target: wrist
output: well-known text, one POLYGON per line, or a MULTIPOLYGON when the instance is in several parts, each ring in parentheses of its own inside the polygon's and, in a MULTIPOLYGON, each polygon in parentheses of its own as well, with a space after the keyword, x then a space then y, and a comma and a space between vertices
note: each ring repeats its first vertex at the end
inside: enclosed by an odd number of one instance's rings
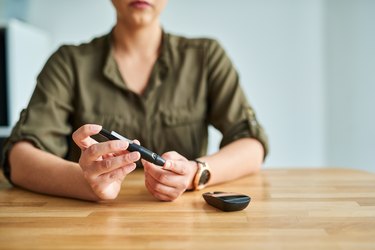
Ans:
POLYGON ((202 161, 198 160, 193 160, 195 164, 196 168, 195 173, 193 176, 191 183, 189 186, 188 190, 199 190, 204 189, 211 177, 211 173, 210 168, 207 162, 202 161))
POLYGON ((190 160, 190 161, 192 168, 192 173, 190 178, 189 185, 186 190, 189 191, 193 191, 194 189, 194 183, 195 177, 197 173, 198 169, 198 163, 194 160, 190 160))

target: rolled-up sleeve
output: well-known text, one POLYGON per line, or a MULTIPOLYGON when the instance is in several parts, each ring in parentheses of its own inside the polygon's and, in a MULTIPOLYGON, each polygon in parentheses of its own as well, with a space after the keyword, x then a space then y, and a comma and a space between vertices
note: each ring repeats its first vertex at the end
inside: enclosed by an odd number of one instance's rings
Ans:
POLYGON ((11 134, 5 141, 1 154, 1 165, 3 168, 5 176, 9 179, 10 175, 10 171, 7 156, 9 151, 16 142, 24 140, 29 141, 35 146, 42 150, 49 152, 62 157, 66 155, 68 148, 68 136, 71 132, 71 126, 68 121, 73 108, 72 103, 73 98, 72 83, 73 73, 68 64, 69 57, 68 48, 60 47, 50 58, 45 65, 38 77, 36 86, 27 108, 22 111, 19 120, 13 128, 11 134))
POLYGON ((208 97, 210 105, 208 111, 209 122, 223 134, 223 136, 220 147, 227 145, 232 142, 241 138, 253 138, 257 140, 262 144, 265 153, 264 158, 268 153, 269 149, 268 140, 263 128, 258 121, 254 110, 249 103, 241 87, 238 74, 230 59, 217 41, 211 40, 207 50, 207 60, 208 70, 207 74, 208 80, 208 97))

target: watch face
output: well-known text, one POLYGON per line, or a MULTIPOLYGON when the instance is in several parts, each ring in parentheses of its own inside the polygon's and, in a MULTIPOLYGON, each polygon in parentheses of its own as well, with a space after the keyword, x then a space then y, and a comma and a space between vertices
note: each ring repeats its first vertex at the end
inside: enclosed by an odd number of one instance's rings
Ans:
POLYGON ((209 171, 205 169, 202 173, 199 180, 199 185, 203 185, 207 183, 209 181, 210 177, 210 173, 209 171))

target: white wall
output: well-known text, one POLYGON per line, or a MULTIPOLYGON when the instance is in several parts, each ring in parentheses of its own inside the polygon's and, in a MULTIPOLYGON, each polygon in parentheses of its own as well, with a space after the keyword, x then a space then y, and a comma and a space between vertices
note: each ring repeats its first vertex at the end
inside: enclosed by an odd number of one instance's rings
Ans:
MULTIPOLYGON (((167 31, 189 36, 210 36, 218 39, 226 49, 239 71, 245 91, 256 111, 270 138, 271 152, 266 162, 266 166, 291 166, 295 167, 328 165, 337 166, 361 167, 373 165, 372 154, 374 137, 370 129, 375 123, 370 109, 361 109, 365 104, 374 106, 370 96, 374 86, 370 70, 375 57, 366 54, 374 50, 373 29, 374 19, 370 15, 375 1, 367 0, 241 0, 234 1, 216 0, 170 0, 167 8, 162 16, 162 23, 167 31), (350 147, 341 145, 341 138, 345 138, 347 129, 342 126, 345 115, 338 115, 345 100, 340 97, 351 93, 356 92, 354 104, 347 107, 352 109, 349 128, 355 128, 358 132, 347 139, 351 143, 350 147), (366 65, 350 73, 351 63, 343 64, 344 54, 357 59, 352 64, 366 65), (358 35, 349 53, 345 50, 345 45, 351 45, 352 32, 358 35), (342 92, 342 88, 337 89, 343 79, 348 88, 342 92), (355 14, 351 14, 357 7, 361 10, 355 14), (344 46, 337 50, 336 44, 344 46), (364 18, 357 17, 365 13, 364 18), (361 123, 363 119, 366 124, 361 123)), ((29 0, 25 20, 51 33, 53 40, 53 49, 63 43, 77 43, 90 40, 94 36, 108 32, 114 23, 114 12, 109 0, 67 0, 61 1, 39 0, 29 0)), ((213 133, 215 138, 212 142, 218 142, 217 134, 213 133)))
POLYGON ((329 0, 327 4, 327 26, 325 35, 327 45, 326 49, 327 95, 327 159, 329 165, 353 167, 375 171, 375 0, 329 0))
POLYGON ((55 50, 60 44, 67 43, 77 44, 91 40, 94 37, 108 33, 115 21, 115 13, 110 0, 65 0, 61 1, 41 0, 29 0, 29 5, 26 18, 28 22, 49 32, 53 38, 52 50, 55 50))

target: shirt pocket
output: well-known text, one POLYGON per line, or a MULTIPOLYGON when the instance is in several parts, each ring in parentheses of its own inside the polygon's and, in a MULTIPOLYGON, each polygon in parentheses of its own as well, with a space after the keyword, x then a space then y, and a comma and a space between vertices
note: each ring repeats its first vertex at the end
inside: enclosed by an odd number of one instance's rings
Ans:
POLYGON ((169 111, 162 112, 162 121, 165 126, 170 127, 187 126, 191 124, 204 121, 205 119, 203 115, 197 112, 190 112, 184 109, 169 111))
POLYGON ((167 110, 162 112, 161 116, 162 124, 160 134, 163 136, 158 141, 162 143, 166 151, 175 151, 190 159, 194 159, 200 156, 207 146, 207 139, 208 135, 206 119, 204 111, 199 109, 194 111, 187 109, 180 108, 180 109, 167 110))

